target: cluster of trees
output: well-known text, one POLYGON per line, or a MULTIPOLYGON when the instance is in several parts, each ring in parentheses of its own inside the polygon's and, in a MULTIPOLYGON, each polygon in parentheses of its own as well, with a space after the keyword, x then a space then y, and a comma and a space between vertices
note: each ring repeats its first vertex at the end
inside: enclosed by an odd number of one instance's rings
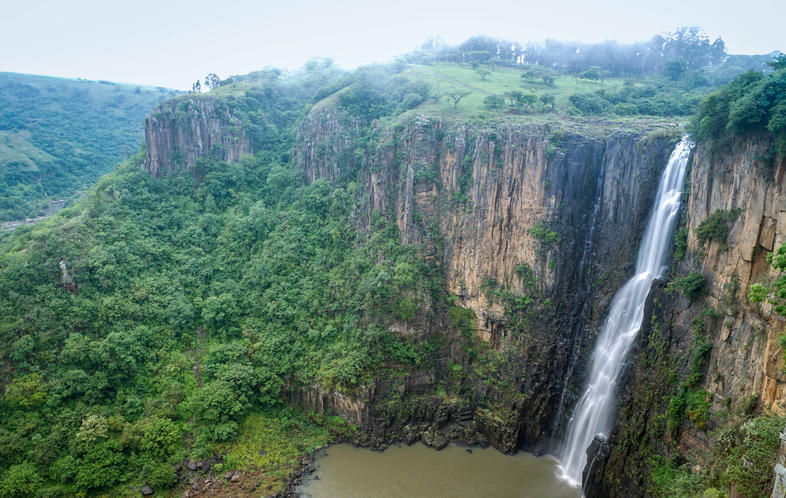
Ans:
POLYGON ((484 36, 476 36, 455 47, 446 46, 441 40, 431 39, 424 43, 420 51, 409 55, 408 59, 415 62, 439 61, 470 64, 474 67, 481 65, 523 65, 549 69, 562 74, 578 75, 594 67, 601 68, 611 77, 640 77, 664 74, 673 74, 674 70, 701 74, 714 85, 726 84, 738 74, 750 70, 764 70, 769 56, 728 55, 724 41, 720 38, 712 39, 698 27, 691 26, 655 36, 649 40, 628 44, 611 41, 598 43, 565 42, 554 40, 524 45, 516 42, 484 36))
POLYGON ((696 138, 720 144, 729 143, 734 137, 753 132, 769 132, 774 138, 777 151, 782 154, 786 153, 786 55, 782 54, 769 63, 774 71, 765 75, 755 71, 750 71, 739 76, 729 84, 703 99, 692 123, 692 131, 696 138))
POLYGON ((24 218, 41 214, 52 199, 67 199, 77 190, 93 183, 119 161, 125 159, 138 149, 145 116, 155 104, 176 94, 171 90, 111 83, 6 73, 0 73, 0 221, 24 218))
POLYGON ((412 81, 399 73, 404 69, 401 65, 395 64, 390 66, 376 65, 362 68, 340 82, 343 88, 338 95, 338 103, 341 108, 354 116, 368 120, 377 119, 383 116, 400 113, 418 106, 429 99, 438 100, 442 97, 432 93, 430 87, 426 82, 418 81, 412 81))
POLYGON ((569 97, 570 106, 569 111, 579 114, 590 115, 602 114, 631 115, 678 116, 691 115, 695 110, 701 96, 698 92, 686 91, 676 87, 651 84, 638 84, 628 81, 618 90, 614 91, 603 89, 590 93, 574 94, 569 97))
POLYGON ((203 88, 208 91, 213 90, 225 83, 214 73, 210 73, 204 77, 204 84, 198 80, 192 84, 191 93, 201 93, 203 88))
POLYGON ((543 66, 533 65, 523 67, 521 78, 524 81, 532 83, 539 83, 547 87, 551 88, 555 86, 556 74, 553 70, 543 66))
POLYGON ((502 110, 507 106, 508 110, 513 113, 532 112, 540 112, 553 111, 555 104, 555 97, 550 94, 543 94, 539 96, 531 92, 525 91, 513 90, 499 94, 490 95, 483 100, 484 106, 489 110, 502 110))

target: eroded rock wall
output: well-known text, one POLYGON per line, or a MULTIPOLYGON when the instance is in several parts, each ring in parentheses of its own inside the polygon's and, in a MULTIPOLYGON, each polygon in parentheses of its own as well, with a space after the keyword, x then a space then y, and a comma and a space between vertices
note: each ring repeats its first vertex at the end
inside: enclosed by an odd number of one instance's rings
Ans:
POLYGON ((747 298, 750 286, 758 281, 765 283, 772 281, 777 273, 766 263, 766 256, 786 241, 786 195, 784 179, 786 164, 782 159, 775 164, 763 162, 769 155, 770 143, 761 137, 737 141, 729 151, 708 151, 706 147, 699 147, 694 158, 691 180, 691 192, 688 207, 689 250, 697 255, 700 271, 707 277, 710 294, 706 302, 724 315, 714 342, 708 373, 708 387, 717 404, 729 397, 736 400, 755 395, 761 404, 771 406, 777 413, 785 414, 786 380, 777 339, 784 328, 783 318, 777 315, 770 303, 750 304, 747 298), (727 245, 720 241, 698 242, 695 231, 699 224, 719 209, 729 210, 740 209, 740 214, 731 228, 727 245))
MULTIPOLYGON (((552 436, 559 433, 583 383, 583 365, 610 296, 633 269, 639 239, 647 218, 659 177, 674 144, 677 131, 584 133, 559 131, 546 126, 449 124, 425 115, 417 115, 399 125, 386 127, 374 122, 367 128, 330 107, 311 114, 302 124, 295 157, 309 181, 358 182, 362 203, 355 216, 357 227, 366 227, 377 214, 398 225, 403 243, 417 246, 444 268, 448 290, 477 315, 477 335, 507 356, 501 379, 509 393, 499 393, 500 387, 476 384, 473 405, 491 409, 490 419, 507 428, 504 450, 515 449, 517 445, 537 450, 548 450, 552 436), (517 295, 533 294, 520 274, 524 266, 532 271, 536 284, 538 312, 524 332, 511 330, 501 301, 489 299, 488 282, 517 295), (547 242, 538 228, 558 236, 547 242)), ((411 332, 427 335, 429 330, 411 332)))
POLYGON ((209 156, 217 160, 230 161, 237 161, 244 155, 254 153, 239 118, 233 115, 229 107, 219 99, 214 98, 193 96, 193 97, 173 99, 160 104, 145 121, 146 157, 142 167, 158 178, 182 169, 189 170, 193 168, 197 160, 209 156))

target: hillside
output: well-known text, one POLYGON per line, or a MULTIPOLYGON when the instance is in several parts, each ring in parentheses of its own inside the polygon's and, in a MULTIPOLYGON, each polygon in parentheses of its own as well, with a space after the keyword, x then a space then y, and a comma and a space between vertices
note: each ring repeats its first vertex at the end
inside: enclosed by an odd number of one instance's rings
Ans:
POLYGON ((87 188, 117 163, 135 153, 139 147, 143 120, 155 104, 176 94, 171 90, 117 83, 67 79, 12 73, 0 73, 0 221, 25 218, 44 213, 52 200, 69 200, 77 190, 87 188))

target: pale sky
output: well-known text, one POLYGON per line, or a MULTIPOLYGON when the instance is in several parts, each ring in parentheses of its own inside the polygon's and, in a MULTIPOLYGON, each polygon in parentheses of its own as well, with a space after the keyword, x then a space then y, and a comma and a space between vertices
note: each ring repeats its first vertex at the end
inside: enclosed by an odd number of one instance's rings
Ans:
POLYGON ((0 71, 5 71, 107 80, 184 89, 211 71, 223 77, 272 66, 295 69, 312 57, 330 56, 345 68, 388 59, 420 45, 429 35, 440 35, 453 45, 477 33, 523 42, 554 39, 596 42, 611 39, 626 42, 649 39, 655 34, 688 25, 700 25, 711 37, 722 36, 730 53, 768 53, 774 50, 786 51, 786 2, 782 0, 538 0, 434 0, 318 0, 227 0, 175 2, 164 0, 1 0, 0 19, 0 71))

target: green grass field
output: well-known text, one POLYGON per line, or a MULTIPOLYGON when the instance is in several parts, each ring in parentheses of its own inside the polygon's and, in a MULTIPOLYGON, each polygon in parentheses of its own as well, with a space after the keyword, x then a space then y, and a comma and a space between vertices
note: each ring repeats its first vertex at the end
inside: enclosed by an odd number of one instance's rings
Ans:
POLYGON ((537 95, 554 95, 557 108, 567 108, 569 96, 578 93, 590 93, 600 89, 617 90, 622 86, 624 80, 620 78, 609 78, 602 82, 592 82, 567 76, 557 76, 554 87, 548 87, 543 84, 521 80, 521 69, 504 67, 494 69, 484 80, 478 72, 467 65, 447 64, 436 64, 432 65, 414 65, 403 74, 413 79, 428 82, 432 87, 432 92, 443 96, 439 103, 425 105, 425 110, 453 110, 453 104, 444 97, 451 92, 458 91, 472 92, 460 102, 458 109, 464 114, 473 114, 487 110, 482 101, 488 96, 515 90, 531 92, 537 95))
MULTIPOLYGON (((411 80, 427 82, 431 87, 431 92, 442 96, 438 102, 430 100, 411 110, 392 118, 397 123, 408 121, 418 114, 433 116, 449 123, 470 122, 476 125, 496 126, 509 124, 538 125, 556 125, 566 131, 579 131, 598 136, 633 130, 654 132, 685 125, 686 118, 635 115, 631 116, 604 115, 600 116, 571 115, 566 112, 570 104, 569 99, 572 94, 591 93, 601 89, 616 91, 621 88, 625 80, 621 78, 608 78, 602 82, 591 82, 568 76, 557 76, 553 87, 522 80, 520 68, 497 68, 484 79, 468 65, 446 64, 412 65, 402 74, 411 80), (512 90, 517 90, 542 95, 553 95, 555 99, 555 111, 513 113, 507 106, 497 110, 489 110, 482 102, 488 95, 499 95, 512 90), (455 107, 445 96, 454 91, 471 92, 455 107)), ((329 105, 336 100, 333 96, 320 102, 320 106, 329 105)))

